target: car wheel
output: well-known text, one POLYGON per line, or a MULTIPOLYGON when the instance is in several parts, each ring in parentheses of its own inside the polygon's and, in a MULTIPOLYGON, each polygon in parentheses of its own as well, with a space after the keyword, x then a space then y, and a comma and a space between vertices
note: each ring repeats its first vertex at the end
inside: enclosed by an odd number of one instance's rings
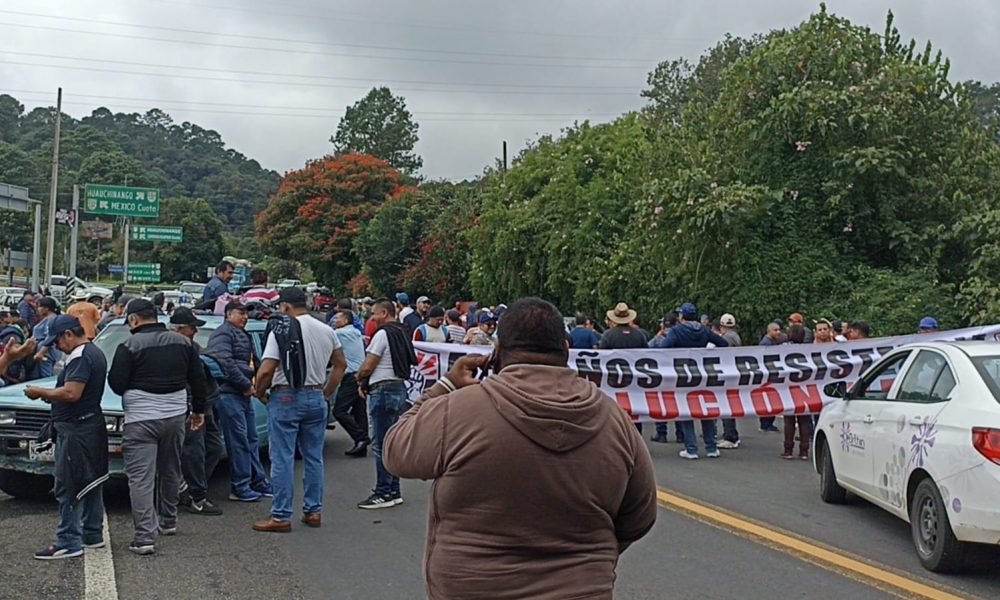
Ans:
POLYGON ((4 469, 0 469, 0 491, 16 498, 37 500, 48 498, 54 486, 53 476, 34 474, 4 469))
POLYGON ((930 571, 942 573, 954 572, 962 568, 966 545, 956 539, 952 530, 944 502, 934 481, 929 477, 924 479, 918 484, 910 504, 910 521, 913 540, 918 557, 922 565, 930 571))
POLYGON ((820 454, 819 458, 821 466, 820 472, 821 480, 821 498, 824 502, 834 504, 844 504, 846 501, 847 491, 837 482, 831 453, 827 445, 824 442, 818 450, 820 454))

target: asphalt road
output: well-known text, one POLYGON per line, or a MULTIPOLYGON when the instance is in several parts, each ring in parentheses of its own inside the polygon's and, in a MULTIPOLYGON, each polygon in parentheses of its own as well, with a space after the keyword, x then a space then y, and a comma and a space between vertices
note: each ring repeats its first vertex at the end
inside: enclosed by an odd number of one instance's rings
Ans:
MULTIPOLYGON (((843 567, 852 560, 861 560, 871 570, 900 577, 902 581, 954 597, 1000 598, 1000 550, 991 548, 978 553, 969 571, 957 576, 936 576, 922 569, 913 552, 907 524, 857 499, 846 506, 827 506, 818 499, 818 479, 808 462, 779 460, 780 435, 757 433, 754 421, 740 424, 745 446, 714 460, 685 461, 677 456, 678 444, 650 444, 663 501, 654 531, 624 554, 618 567, 617 598, 838 598, 863 599, 909 597, 914 595, 843 567), (746 531, 755 525, 777 535, 792 534, 808 547, 832 550, 838 557, 832 565, 746 531), (675 507, 687 500, 723 515, 722 522, 675 507)), ((155 557, 137 557, 126 551, 132 528, 125 485, 112 485, 106 491, 111 553, 45 563, 33 560, 31 554, 51 541, 56 520, 54 502, 26 502, 0 495, 0 598, 48 598, 193 599, 273 597, 277 598, 404 599, 424 597, 421 570, 429 483, 403 481, 404 505, 381 511, 359 511, 354 504, 367 496, 374 480, 373 459, 346 459, 342 454, 350 442, 340 430, 328 435, 323 528, 309 529, 296 522, 291 534, 258 534, 249 529, 253 520, 267 515, 268 503, 244 504, 222 501, 224 516, 198 517, 182 513, 177 537, 161 538, 155 557), (110 566, 115 573, 110 585, 99 585, 110 566)), ((223 498, 228 490, 224 466, 213 480, 212 497, 223 498)))

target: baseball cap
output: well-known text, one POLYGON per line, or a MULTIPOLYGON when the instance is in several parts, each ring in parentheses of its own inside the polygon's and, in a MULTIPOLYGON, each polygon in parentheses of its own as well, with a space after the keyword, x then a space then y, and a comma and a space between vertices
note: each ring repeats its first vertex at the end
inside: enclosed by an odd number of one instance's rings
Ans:
POLYGON ((409 305, 409 297, 405 292, 400 292, 395 295, 396 301, 401 304, 405 305, 409 305))
POLYGON ((79 320, 75 317, 68 315, 59 315, 53 319, 49 327, 48 334, 45 339, 41 341, 41 346, 53 346, 58 338, 70 329, 81 327, 79 320))
POLYGON ((726 313, 721 316, 720 321, 720 325, 728 327, 736 327, 736 322, 735 318, 732 314, 726 313))
POLYGON ((174 311, 169 320, 171 324, 180 325, 195 326, 197 327, 204 326, 206 322, 197 318, 191 309, 187 307, 177 307, 174 311))
POLYGON ((133 314, 141 312, 155 312, 156 308, 152 302, 143 298, 133 298, 126 306, 124 314, 126 318, 133 314))
POLYGON ((926 316, 920 320, 919 325, 919 329, 937 329, 939 326, 938 322, 934 317, 926 316))
POLYGON ((499 304, 494 313, 495 319, 499 319, 508 309, 507 305, 503 304, 499 304))
POLYGON ((417 303, 431 303, 431 301, 429 297, 425 296, 421 296, 417 299, 417 303))
POLYGON ((689 316, 693 317, 697 315, 697 309, 694 303, 686 302, 677 308, 675 312, 682 315, 686 317, 689 316))
POLYGON ((496 321, 496 317, 488 311, 484 310, 479 312, 477 320, 478 320, 478 323, 482 324, 496 321))
POLYGON ((279 303, 286 303, 294 305, 301 305, 307 302, 306 294, 302 288, 293 286, 284 288, 279 291, 278 300, 279 303))
POLYGON ((796 312, 788 316, 788 321, 793 323, 804 324, 804 319, 802 314, 796 312))

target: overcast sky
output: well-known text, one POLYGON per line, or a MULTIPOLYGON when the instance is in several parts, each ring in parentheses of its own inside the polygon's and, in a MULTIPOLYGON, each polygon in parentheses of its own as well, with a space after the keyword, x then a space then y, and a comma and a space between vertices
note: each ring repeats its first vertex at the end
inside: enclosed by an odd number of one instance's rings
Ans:
MULTIPOLYGON (((639 106, 646 75, 659 61, 681 57, 694 59, 728 32, 743 36, 796 25, 818 9, 819 3, 799 0, 653 0, 637 1, 557 0, 427 0, 423 1, 247 0, 2 0, 0 10, 0 93, 10 93, 28 106, 53 105, 56 87, 64 88, 64 112, 81 118, 100 105, 115 111, 140 112, 159 106, 180 122, 187 120, 220 132, 228 145, 280 172, 302 166, 306 160, 330 152, 329 140, 343 111, 375 85, 386 85, 404 97, 420 126, 417 151, 424 158, 424 176, 459 180, 477 175, 500 155, 502 140, 508 140, 512 156, 540 134, 555 133, 575 120, 605 121, 639 106)), ((932 42, 952 59, 952 78, 1000 81, 1000 2, 989 0, 827 0, 829 10, 882 32, 886 11, 892 8, 903 37, 932 42)))

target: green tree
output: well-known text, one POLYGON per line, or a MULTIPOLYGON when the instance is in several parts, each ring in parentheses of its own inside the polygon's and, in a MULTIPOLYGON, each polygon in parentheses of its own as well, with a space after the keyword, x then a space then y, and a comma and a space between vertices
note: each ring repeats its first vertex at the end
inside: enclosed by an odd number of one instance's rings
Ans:
POLYGON ((418 124, 414 122, 402 96, 393 96, 388 87, 374 88, 362 99, 348 108, 340 121, 336 132, 330 139, 337 153, 357 152, 378 157, 386 161, 396 169, 409 175, 414 175, 422 166, 422 159, 412 151, 418 140, 418 124))
POLYGON ((201 278, 209 266, 213 266, 224 257, 223 223, 206 200, 198 198, 175 197, 165 199, 161 202, 160 215, 151 224, 178 226, 184 227, 183 244, 135 242, 134 246, 142 244, 150 246, 146 249, 150 262, 160 262, 164 281, 172 281, 201 278))

